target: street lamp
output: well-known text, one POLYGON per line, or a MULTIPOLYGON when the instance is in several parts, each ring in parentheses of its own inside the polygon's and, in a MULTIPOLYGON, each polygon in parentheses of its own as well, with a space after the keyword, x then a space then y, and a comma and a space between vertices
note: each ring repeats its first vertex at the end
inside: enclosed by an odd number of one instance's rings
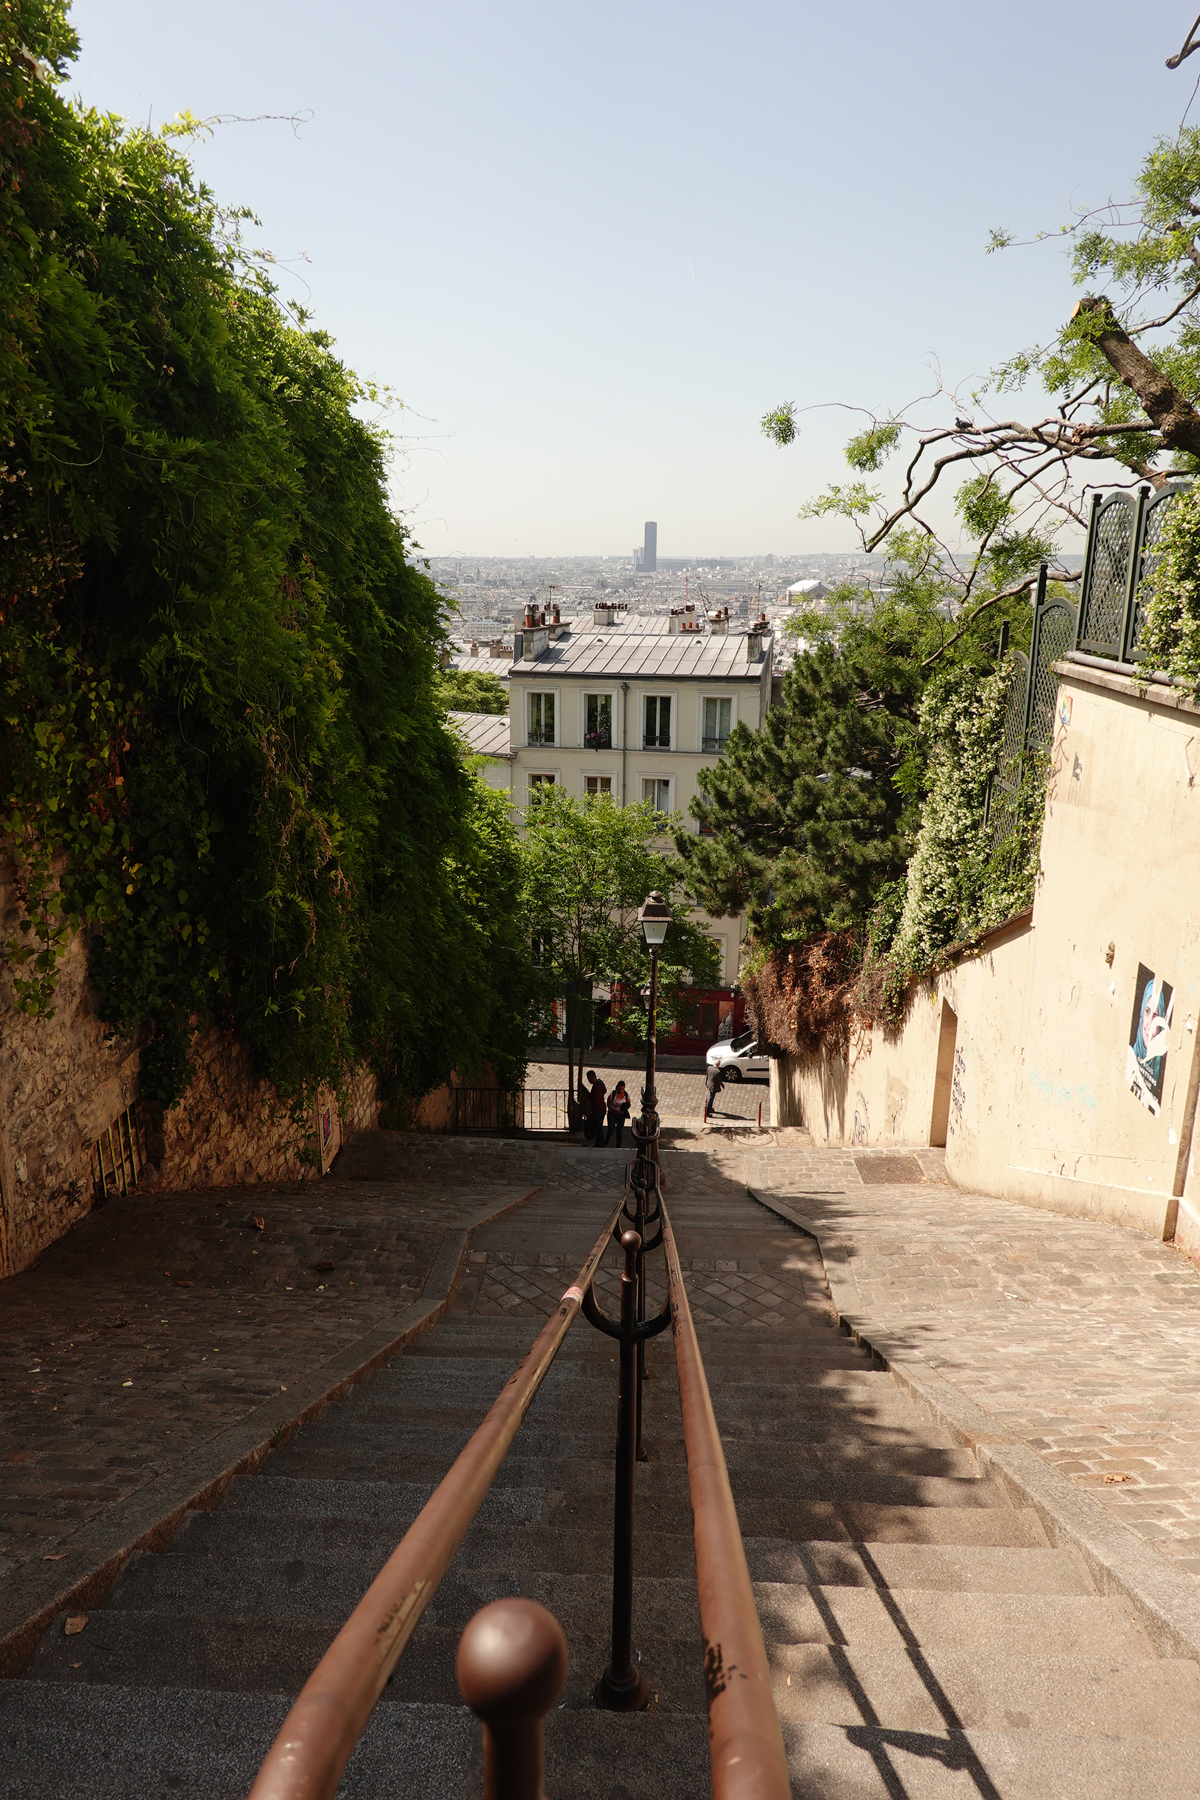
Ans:
POLYGON ((671 918, 671 909, 661 892, 655 890, 650 893, 638 914, 650 955, 650 980, 648 1001, 646 1078, 642 1096, 643 1114, 657 1114, 657 1099, 655 1085, 656 1031, 658 953, 664 941, 671 918))

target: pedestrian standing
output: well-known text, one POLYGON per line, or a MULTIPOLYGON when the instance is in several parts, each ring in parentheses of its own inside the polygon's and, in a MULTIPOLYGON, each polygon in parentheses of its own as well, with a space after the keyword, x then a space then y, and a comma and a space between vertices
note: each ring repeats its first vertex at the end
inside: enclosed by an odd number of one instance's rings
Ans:
POLYGON ((593 1071, 589 1071, 589 1079, 591 1083, 591 1130, 589 1134, 595 1147, 604 1147, 606 1141, 605 1118, 607 1090, 605 1084, 593 1071))
POLYGON ((612 1143, 614 1130, 616 1134, 616 1144, 618 1148, 622 1147, 624 1125, 630 1114, 631 1104, 624 1080, 617 1084, 608 1100, 606 1144, 612 1143))
POLYGON ((709 1064, 706 1074, 707 1110, 709 1114, 715 1113, 717 1097, 728 1078, 724 1067, 719 1064, 709 1064))

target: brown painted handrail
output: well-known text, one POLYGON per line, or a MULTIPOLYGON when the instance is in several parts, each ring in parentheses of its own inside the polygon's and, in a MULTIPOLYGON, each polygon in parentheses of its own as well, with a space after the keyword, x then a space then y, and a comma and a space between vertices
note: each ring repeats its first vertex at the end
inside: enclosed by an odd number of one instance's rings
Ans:
POLYGON ((670 1222, 663 1204, 662 1219, 693 1518, 699 1602, 704 1646, 713 1800, 791 1800, 791 1786, 779 1720, 773 1699, 770 1672, 722 1447, 670 1222))
POLYGON ((620 1207, 609 1220, 586 1261, 522 1364, 508 1381, 490 1411, 365 1594, 301 1691, 254 1782, 249 1800, 332 1800, 347 1762, 387 1682, 474 1517, 577 1312, 614 1229, 620 1207))

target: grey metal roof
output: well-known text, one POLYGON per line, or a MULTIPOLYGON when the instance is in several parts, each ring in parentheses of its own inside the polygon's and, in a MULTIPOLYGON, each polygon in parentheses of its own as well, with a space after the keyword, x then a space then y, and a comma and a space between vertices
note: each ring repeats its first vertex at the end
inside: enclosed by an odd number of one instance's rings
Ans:
POLYGON ((487 654, 472 657, 468 651, 451 652, 451 663, 454 668, 465 672, 490 674, 503 682, 507 682, 512 665, 511 654, 494 658, 487 654))
POLYGON ((511 676, 572 676, 760 681, 765 664, 770 667, 772 640, 764 640, 764 651, 753 661, 747 659, 746 634, 732 635, 639 633, 602 628, 574 630, 550 643, 538 656, 508 664, 511 676))
POLYGON ((448 715, 448 719, 471 753, 499 760, 511 760, 512 752, 509 715, 498 715, 452 711, 448 715))

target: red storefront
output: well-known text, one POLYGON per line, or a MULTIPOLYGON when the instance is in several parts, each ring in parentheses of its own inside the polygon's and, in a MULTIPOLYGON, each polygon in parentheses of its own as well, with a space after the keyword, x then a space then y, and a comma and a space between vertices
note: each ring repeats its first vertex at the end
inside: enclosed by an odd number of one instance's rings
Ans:
MULTIPOLYGON (((668 1024, 660 1024, 657 1039, 657 1050, 660 1055, 703 1055, 718 1038, 736 1036, 744 1029, 745 1001, 740 990, 732 988, 691 988, 683 990, 674 1001, 674 1019, 668 1024)), ((626 1001, 626 990, 618 983, 612 991, 612 1042, 616 1046, 622 1042, 621 1017, 627 1003, 634 1010, 640 1010, 640 1003, 632 996, 626 1001)))

